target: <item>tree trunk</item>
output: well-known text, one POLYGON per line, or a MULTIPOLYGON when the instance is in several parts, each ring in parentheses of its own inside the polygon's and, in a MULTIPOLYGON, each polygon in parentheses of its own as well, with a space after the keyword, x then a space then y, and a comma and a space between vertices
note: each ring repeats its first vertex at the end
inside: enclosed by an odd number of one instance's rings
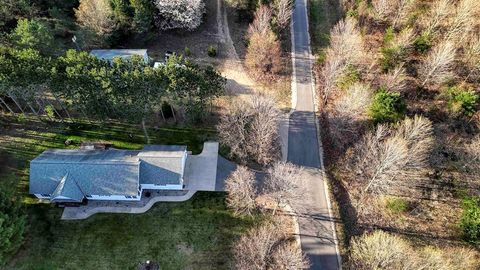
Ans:
POLYGON ((177 122, 176 116, 172 105, 170 105, 171 110, 172 114, 173 117, 175 122, 177 122))
POLYGON ((163 121, 166 122, 166 120, 163 112, 163 108, 161 106, 160 110, 163 121))

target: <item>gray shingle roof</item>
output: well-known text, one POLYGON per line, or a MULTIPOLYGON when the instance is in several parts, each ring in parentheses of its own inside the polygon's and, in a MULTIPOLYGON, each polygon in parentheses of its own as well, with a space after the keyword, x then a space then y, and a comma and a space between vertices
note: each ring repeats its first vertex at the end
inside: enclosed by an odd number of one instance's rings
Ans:
POLYGON ((30 162, 30 194, 52 194, 52 198, 56 196, 68 197, 77 200, 84 195, 111 195, 136 196, 140 184, 155 184, 159 185, 174 184, 179 184, 183 173, 182 159, 186 149, 186 146, 167 146, 147 145, 144 150, 138 151, 111 149, 105 150, 68 150, 54 149, 46 151, 30 162))
POLYGON ((65 200, 72 200, 77 202, 81 202, 83 200, 84 196, 83 192, 80 189, 80 188, 76 182, 71 176, 70 178, 68 172, 60 181, 52 195, 52 200, 58 200, 56 199, 65 200))

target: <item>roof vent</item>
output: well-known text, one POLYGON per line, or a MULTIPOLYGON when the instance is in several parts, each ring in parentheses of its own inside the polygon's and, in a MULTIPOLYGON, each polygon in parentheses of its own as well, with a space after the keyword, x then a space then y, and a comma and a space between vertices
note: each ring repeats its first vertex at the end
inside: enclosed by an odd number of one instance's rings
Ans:
POLYGON ((112 145, 111 143, 105 142, 82 142, 80 148, 82 150, 105 150, 109 149, 112 145))

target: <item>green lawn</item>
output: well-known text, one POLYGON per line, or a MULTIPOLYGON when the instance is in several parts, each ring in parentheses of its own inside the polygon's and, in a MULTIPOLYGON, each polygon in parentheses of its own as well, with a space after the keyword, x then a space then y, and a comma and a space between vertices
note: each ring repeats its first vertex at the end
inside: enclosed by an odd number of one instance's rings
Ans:
POLYGON ((121 214, 100 214, 83 221, 59 221, 60 210, 47 205, 29 207, 29 232, 25 250, 20 252, 14 265, 9 265, 9 269, 133 269, 142 261, 149 260, 160 262, 162 269, 227 269, 231 256, 229 248, 234 238, 253 223, 253 221, 233 217, 230 211, 226 210, 223 195, 218 193, 198 193, 188 202, 158 204, 144 214, 137 215, 121 214))
MULTIPOLYGON (((144 214, 139 215, 119 214, 100 214, 83 221, 60 221, 61 209, 48 204, 38 204, 37 200, 28 195, 28 162, 47 148, 76 148, 81 141, 105 140, 111 142, 116 148, 137 149, 142 147, 145 141, 142 130, 129 124, 112 123, 102 124, 78 123, 74 124, 46 123, 31 119, 21 120, 0 118, 0 188, 13 191, 22 196, 28 213, 28 225, 25 245, 4 269, 134 269, 141 261, 150 260, 159 261, 163 269, 228 269, 230 247, 235 237, 253 224, 254 220, 234 217, 231 212, 226 209, 223 194, 215 193, 198 193, 190 200, 183 203, 160 203, 144 214), (72 140, 72 145, 65 146, 66 139, 72 140)), ((152 144, 186 144, 193 153, 200 153, 204 140, 215 139, 215 129, 195 128, 184 128, 175 126, 149 130, 152 144)))

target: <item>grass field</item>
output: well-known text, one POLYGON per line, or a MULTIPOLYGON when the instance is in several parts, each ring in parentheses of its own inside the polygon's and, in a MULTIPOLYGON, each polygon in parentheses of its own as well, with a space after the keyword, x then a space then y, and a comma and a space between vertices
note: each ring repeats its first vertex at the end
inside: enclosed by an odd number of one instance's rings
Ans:
POLYGON ((140 263, 149 260, 158 261, 163 269, 229 269, 230 256, 229 247, 236 236, 253 223, 253 221, 233 217, 230 211, 226 210, 223 195, 216 193, 199 193, 189 201, 181 203, 158 204, 144 214, 137 215, 121 214, 100 214, 83 221, 59 221, 61 210, 48 205, 38 205, 29 207, 29 230, 25 247, 17 256, 13 264, 9 265, 8 269, 133 269, 140 263))
MULTIPOLYGON (((0 118, 0 188, 16 192, 22 196, 28 213, 28 224, 25 245, 4 269, 134 269, 142 261, 151 260, 160 262, 162 269, 228 269, 230 245, 237 235, 253 224, 254 220, 248 220, 235 217, 225 208, 224 195, 216 193, 201 193, 196 195, 189 201, 182 203, 160 203, 144 214, 137 215, 119 214, 100 214, 83 221, 60 221, 61 209, 48 204, 41 204, 28 194, 28 165, 30 160, 47 148, 76 148, 83 141, 95 141, 102 140, 111 142, 115 148, 138 149, 142 147, 145 140, 141 129, 132 125, 117 123, 93 124, 84 122, 72 124, 46 123, 30 118, 26 119, 0 118), (71 140, 71 144, 66 147, 65 140, 71 140)), ((174 126, 148 130, 152 144, 186 144, 189 150, 199 154, 204 141, 216 138, 214 129, 196 128, 186 128, 174 126)))

